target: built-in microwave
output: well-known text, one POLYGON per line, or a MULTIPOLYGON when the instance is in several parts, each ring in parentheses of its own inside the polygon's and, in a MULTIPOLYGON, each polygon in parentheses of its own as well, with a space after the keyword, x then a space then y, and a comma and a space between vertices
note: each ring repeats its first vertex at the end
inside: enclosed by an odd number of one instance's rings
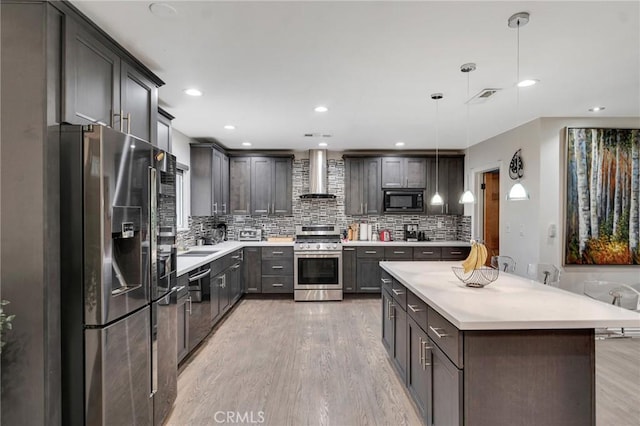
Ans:
POLYGON ((423 190, 389 190, 384 192, 384 213, 413 213, 417 212, 419 213, 424 211, 423 197, 424 195, 423 190))

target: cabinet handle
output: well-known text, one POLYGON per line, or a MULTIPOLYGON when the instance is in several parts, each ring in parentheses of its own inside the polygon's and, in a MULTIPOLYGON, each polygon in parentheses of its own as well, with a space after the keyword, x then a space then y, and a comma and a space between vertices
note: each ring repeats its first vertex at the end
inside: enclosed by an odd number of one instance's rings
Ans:
POLYGON ((364 252, 366 253, 364 254, 377 254, 377 251, 373 250, 369 250, 364 252))
POLYGON ((427 350, 431 350, 433 348, 432 347, 428 345, 428 340, 423 340, 421 343, 423 347, 423 351, 424 355, 423 360, 423 370, 427 370, 426 369, 427 366, 431 366, 431 362, 427 362, 427 350))
POLYGON ((422 337, 419 337, 419 354, 420 364, 423 368, 423 370, 425 369, 424 364, 424 348, 423 341, 422 337))
POLYGON ((364 212, 363 207, 363 203, 361 203, 360 206, 360 214, 363 214, 364 212))
POLYGON ((114 117, 120 117, 120 124, 119 128, 120 132, 123 132, 123 126, 124 114, 123 110, 120 110, 119 114, 113 113, 112 114, 112 126, 113 128, 114 117))
POLYGON ((219 285, 221 289, 226 287, 226 276, 224 275, 220 277, 219 276, 220 283, 219 285))
POLYGON ((434 328, 433 326, 429 326, 430 330, 434 333, 435 333, 438 338, 449 337, 450 337, 450 335, 443 332, 445 330, 441 328, 434 328))
POLYGON ((188 310, 190 316, 192 313, 192 300, 191 296, 188 296, 187 301, 189 305, 188 310))
POLYGON ((211 271, 211 269, 210 268, 195 276, 191 276, 188 278, 189 282, 193 282, 198 280, 209 274, 211 271))
POLYGON ((403 251, 393 251, 393 254, 405 254, 405 252, 403 251))
POLYGON ((364 205, 364 209, 363 213, 367 213, 368 215, 368 203, 365 203, 364 205))
POLYGON ((285 253, 282 251, 273 251, 272 254, 275 255, 281 255, 285 253))
POLYGON ((433 254, 433 251, 427 251, 429 252, 423 251, 422 254, 430 254, 428 255, 433 254))
POLYGON ((401 295, 406 294, 403 291, 395 289, 392 289, 392 291, 394 294, 398 296, 401 295))
POLYGON ((463 253, 460 251, 453 251, 449 252, 452 254, 459 255, 463 253))
POLYGON ((285 285, 281 283, 274 283, 273 282, 272 287, 282 287, 285 285))
POLYGON ((448 215, 449 212, 448 203, 445 204, 446 208, 446 212, 448 215))
POLYGON ((421 312, 424 310, 422 309, 417 308, 418 305, 415 305, 407 304, 408 308, 415 313, 421 312))
POLYGON ((127 122, 127 134, 131 134, 131 113, 128 113, 126 118, 127 122))
POLYGON ((280 265, 276 265, 271 267, 273 268, 271 269, 282 269, 285 267, 280 265))
POLYGON ((214 214, 217 214, 218 212, 217 204, 219 203, 216 202, 214 203, 213 204, 214 214))
POLYGON ((223 208, 223 214, 226 214, 227 212, 227 210, 226 203, 224 203, 222 204, 223 208))
POLYGON ((394 319, 395 317, 395 313, 392 314, 393 311, 395 306, 393 302, 391 301, 389 301, 389 319, 394 319))
POLYGON ((381 282, 384 284, 388 284, 391 283, 391 280, 386 278, 381 278, 381 282))
POLYGON ((350 248, 346 247, 342 249, 345 251, 355 251, 355 248, 350 248))
POLYGON ((240 266, 239 264, 236 264, 232 266, 233 271, 234 270, 237 270, 240 266))

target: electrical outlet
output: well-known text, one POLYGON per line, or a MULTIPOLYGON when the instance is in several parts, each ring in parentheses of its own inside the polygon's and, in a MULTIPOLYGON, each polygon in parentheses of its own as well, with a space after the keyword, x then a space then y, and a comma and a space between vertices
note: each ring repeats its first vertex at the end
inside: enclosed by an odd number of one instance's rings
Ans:
POLYGON ((437 228, 439 229, 443 228, 444 225, 442 221, 438 221, 437 224, 437 228))
POLYGON ((519 235, 522 237, 524 237, 525 229, 525 225, 523 224, 521 224, 520 227, 519 235))
POLYGON ((505 226, 505 231, 506 233, 510 233, 511 231, 511 227, 509 223, 508 222, 505 226))

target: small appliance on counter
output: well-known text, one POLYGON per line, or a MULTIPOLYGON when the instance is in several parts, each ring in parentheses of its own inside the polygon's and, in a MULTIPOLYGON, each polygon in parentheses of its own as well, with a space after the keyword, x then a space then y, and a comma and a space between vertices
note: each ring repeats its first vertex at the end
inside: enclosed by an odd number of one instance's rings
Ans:
POLYGON ((387 229, 384 229, 380 231, 379 236, 380 241, 386 242, 391 241, 391 231, 387 229))
POLYGON ((419 240, 418 225, 416 224, 405 224, 404 227, 405 241, 410 242, 416 242, 419 240))
POLYGON ((255 228, 249 228, 243 229, 238 231, 238 241, 262 241, 262 230, 255 228))

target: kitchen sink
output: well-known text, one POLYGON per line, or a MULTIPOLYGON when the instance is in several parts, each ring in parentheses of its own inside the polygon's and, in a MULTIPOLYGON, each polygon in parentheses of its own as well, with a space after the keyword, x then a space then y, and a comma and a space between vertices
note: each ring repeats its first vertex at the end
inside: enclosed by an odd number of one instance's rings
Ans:
POLYGON ((194 251, 178 254, 178 257, 206 257, 212 254, 216 254, 219 250, 200 250, 198 251, 194 251))

